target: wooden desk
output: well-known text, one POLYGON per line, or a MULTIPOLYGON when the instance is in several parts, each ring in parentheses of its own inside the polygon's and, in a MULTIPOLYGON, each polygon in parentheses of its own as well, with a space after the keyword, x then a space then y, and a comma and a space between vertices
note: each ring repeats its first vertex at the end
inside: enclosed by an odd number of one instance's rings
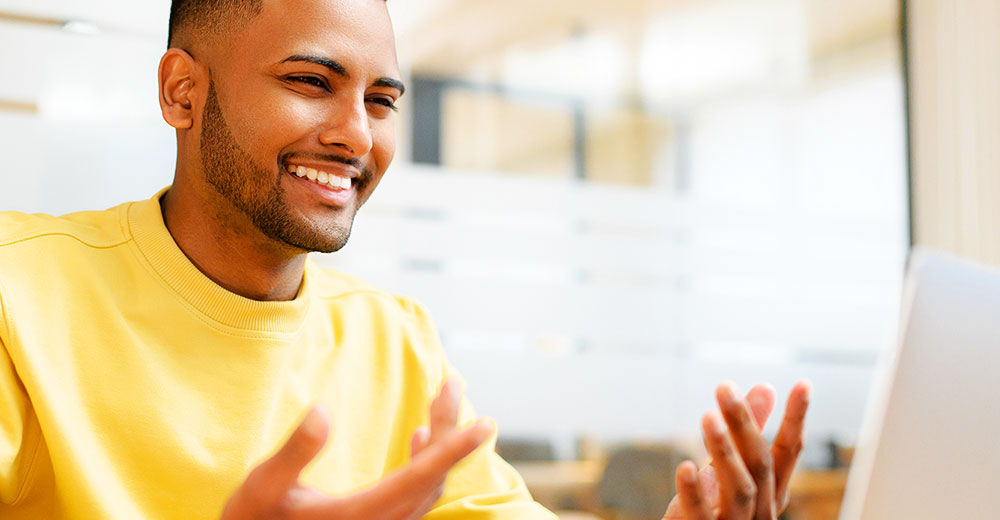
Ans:
MULTIPOLYGON (((595 490, 603 472, 603 461, 556 461, 548 462, 517 463, 513 466, 520 472, 535 499, 552 510, 566 509, 569 505, 594 514, 600 514, 600 508, 595 495, 595 490)), ((790 482, 790 504, 785 516, 790 520, 837 520, 847 478, 847 470, 823 470, 819 471, 797 471, 790 482)))
POLYGON ((834 520, 838 518, 847 480, 847 469, 837 470, 807 471, 799 471, 794 474, 789 484, 790 488, 790 502, 786 515, 789 520, 834 520))
POLYGON ((516 469, 522 475, 534 499, 551 510, 565 509, 571 506, 581 510, 593 512, 597 510, 596 495, 596 486, 600 479, 604 468, 604 461, 554 461, 552 462, 533 462, 513 464, 516 469))

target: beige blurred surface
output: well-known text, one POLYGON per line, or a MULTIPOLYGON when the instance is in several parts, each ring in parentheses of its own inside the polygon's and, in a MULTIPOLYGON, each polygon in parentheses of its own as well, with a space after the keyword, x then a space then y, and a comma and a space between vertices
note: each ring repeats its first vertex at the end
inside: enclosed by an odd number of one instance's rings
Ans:
MULTIPOLYGON (((402 28, 403 36, 412 42, 412 62, 416 72, 459 77, 473 70, 486 70, 511 48, 534 44, 542 46, 558 40, 572 38, 574 33, 587 26, 606 26, 623 35, 636 34, 636 29, 644 20, 660 14, 685 11, 706 3, 695 0, 626 0, 615 2, 596 0, 562 0, 543 2, 520 0, 504 2, 502 9, 495 4, 450 0, 436 0, 425 8, 421 16, 402 28)), ((898 12, 898 2, 862 0, 806 0, 810 35, 810 52, 816 56, 828 56, 881 37, 895 35, 898 12)))
POLYGON ((913 187, 913 224, 916 244, 945 250, 973 260, 1000 265, 1000 125, 1000 26, 1000 3, 994 0, 910 0, 909 19, 911 114, 911 144, 913 187))
MULTIPOLYGON (((559 518, 603 518, 609 520, 620 518, 614 511, 603 509, 595 495, 604 468, 603 461, 567 461, 518 463, 514 465, 524 478, 534 498, 550 509, 562 511, 559 518), (575 504, 578 509, 571 511, 564 509, 567 504, 575 504)), ((790 483, 790 503, 785 515, 788 520, 837 520, 847 480, 847 469, 830 470, 797 470, 790 483)))

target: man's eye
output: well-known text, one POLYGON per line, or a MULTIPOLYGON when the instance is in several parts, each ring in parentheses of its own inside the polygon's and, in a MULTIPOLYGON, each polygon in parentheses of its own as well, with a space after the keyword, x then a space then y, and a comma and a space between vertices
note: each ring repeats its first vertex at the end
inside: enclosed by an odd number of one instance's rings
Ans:
POLYGON ((371 97, 370 101, 383 106, 394 111, 398 111, 398 107, 395 105, 391 99, 380 97, 372 98, 371 97))
POLYGON ((319 78, 310 76, 294 76, 286 78, 290 81, 302 83, 328 90, 327 86, 325 81, 319 78))

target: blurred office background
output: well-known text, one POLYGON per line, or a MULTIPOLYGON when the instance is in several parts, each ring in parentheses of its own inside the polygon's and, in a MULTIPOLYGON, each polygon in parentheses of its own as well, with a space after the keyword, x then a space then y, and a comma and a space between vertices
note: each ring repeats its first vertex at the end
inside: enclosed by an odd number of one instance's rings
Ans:
MULTIPOLYGON (((899 0, 583 0, 482 2, 389 0, 408 89, 397 118, 399 153, 385 180, 359 217, 348 248, 317 260, 421 300, 434 314, 450 357, 469 382, 468 392, 480 413, 498 418, 502 444, 540 495, 556 506, 600 510, 602 497, 592 491, 605 473, 604 461, 621 446, 676 446, 697 456, 698 424, 718 381, 733 380, 745 389, 757 381, 772 381, 782 397, 800 377, 814 380, 815 394, 802 470, 817 475, 796 488, 801 496, 839 487, 844 454, 857 437, 878 355, 895 340, 904 263, 911 242, 904 67, 899 0)), ((165 45, 169 1, 0 0, 0 208, 57 213, 106 207, 149 196, 172 180, 174 133, 161 119, 156 99, 156 67, 165 45)), ((799 518, 827 518, 830 510, 800 514, 799 518)))

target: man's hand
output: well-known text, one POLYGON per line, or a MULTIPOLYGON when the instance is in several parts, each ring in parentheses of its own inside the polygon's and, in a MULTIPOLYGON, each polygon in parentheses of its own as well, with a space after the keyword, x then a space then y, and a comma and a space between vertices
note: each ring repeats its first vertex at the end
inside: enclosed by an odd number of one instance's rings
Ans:
POLYGON ((271 519, 307 520, 371 519, 402 520, 417 519, 425 515, 442 494, 445 477, 452 467, 482 444, 493 434, 493 423, 483 419, 461 432, 456 428, 461 390, 455 381, 447 381, 430 406, 430 427, 419 427, 411 438, 411 463, 388 476, 370 489, 344 497, 331 497, 301 485, 298 480, 302 470, 320 451, 326 442, 329 432, 329 421, 319 408, 313 408, 278 452, 255 468, 230 498, 222 514, 222 520, 271 519))
POLYGON ((677 495, 668 507, 664 520, 731 520, 740 519, 773 520, 789 505, 788 483, 802 447, 804 420, 811 392, 811 384, 801 381, 793 387, 787 402, 785 416, 773 444, 769 446, 760 432, 774 405, 774 390, 764 384, 754 387, 745 399, 738 399, 731 384, 720 385, 715 394, 723 417, 713 412, 703 418, 702 425, 706 446, 712 458, 711 465, 699 471, 692 462, 685 462, 678 467, 676 474, 677 495))

